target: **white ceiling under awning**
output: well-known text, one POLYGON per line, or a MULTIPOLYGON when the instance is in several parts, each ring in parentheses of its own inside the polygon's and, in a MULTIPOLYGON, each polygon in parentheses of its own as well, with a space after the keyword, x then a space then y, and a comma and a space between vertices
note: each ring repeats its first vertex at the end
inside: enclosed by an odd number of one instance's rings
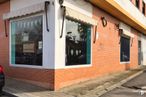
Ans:
POLYGON ((84 22, 88 24, 95 25, 97 25, 98 21, 97 23, 97 20, 96 20, 91 17, 85 15, 79 12, 68 7, 66 7, 66 17, 69 17, 80 21, 84 22))

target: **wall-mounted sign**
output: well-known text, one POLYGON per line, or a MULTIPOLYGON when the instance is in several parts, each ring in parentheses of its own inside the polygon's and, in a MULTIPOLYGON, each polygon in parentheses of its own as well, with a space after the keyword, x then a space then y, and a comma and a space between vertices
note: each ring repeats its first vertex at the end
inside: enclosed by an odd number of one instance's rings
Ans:
POLYGON ((29 40, 29 36, 28 33, 23 33, 23 39, 22 39, 24 42, 29 40))
POLYGON ((23 46, 23 53, 35 53, 35 44, 33 43, 24 43, 23 46))
POLYGON ((43 45, 42 41, 39 41, 38 44, 38 48, 41 49, 42 49, 43 45))

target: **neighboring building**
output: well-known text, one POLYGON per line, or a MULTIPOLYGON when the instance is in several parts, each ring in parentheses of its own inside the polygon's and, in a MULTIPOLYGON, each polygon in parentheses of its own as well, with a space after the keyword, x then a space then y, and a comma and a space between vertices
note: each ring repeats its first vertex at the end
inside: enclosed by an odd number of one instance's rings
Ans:
POLYGON ((0 58, 0 64, 4 66, 5 72, 7 76, 18 79, 35 84, 46 87, 56 90, 65 86, 73 84, 78 82, 87 80, 112 73, 115 73, 131 69, 136 68, 140 65, 146 65, 146 46, 145 48, 146 40, 146 20, 145 13, 146 15, 145 1, 141 0, 66 0, 62 3, 60 2, 64 0, 28 0, 26 3, 26 0, 0 0, 0 58))

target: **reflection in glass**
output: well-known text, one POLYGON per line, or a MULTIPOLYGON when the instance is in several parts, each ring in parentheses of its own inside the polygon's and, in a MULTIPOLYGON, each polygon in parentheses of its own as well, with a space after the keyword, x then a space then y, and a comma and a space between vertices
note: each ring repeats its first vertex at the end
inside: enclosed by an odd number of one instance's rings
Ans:
POLYGON ((30 65, 34 65, 41 66, 42 64, 42 47, 39 46, 42 46, 42 37, 43 39, 42 32, 42 16, 33 16, 35 17, 26 18, 21 20, 15 21, 14 20, 11 24, 11 63, 14 64, 19 64, 30 65))
POLYGON ((91 53, 91 26, 80 22, 75 21, 70 19, 66 19, 66 65, 75 65, 90 64, 91 62, 90 63, 91 59, 91 55, 90 57, 91 53))
POLYGON ((121 36, 121 43, 120 56, 120 61, 123 62, 129 62, 130 60, 130 38, 125 37, 121 36))

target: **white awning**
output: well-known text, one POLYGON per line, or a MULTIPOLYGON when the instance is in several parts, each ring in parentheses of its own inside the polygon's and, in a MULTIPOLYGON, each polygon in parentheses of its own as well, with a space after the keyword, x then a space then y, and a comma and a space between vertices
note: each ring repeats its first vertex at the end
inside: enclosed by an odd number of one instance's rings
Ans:
POLYGON ((42 3, 37 4, 24 8, 14 11, 12 11, 3 15, 3 18, 4 20, 18 17, 27 15, 35 13, 40 12, 45 10, 45 3, 44 2, 42 3))
POLYGON ((68 7, 66 7, 66 17, 69 17, 80 21, 84 22, 88 24, 95 25, 97 25, 97 20, 93 19, 93 18, 83 14, 68 7))
POLYGON ((119 25, 119 29, 122 29, 123 30, 123 34, 130 37, 134 38, 134 35, 131 31, 131 27, 121 22, 119 25))

